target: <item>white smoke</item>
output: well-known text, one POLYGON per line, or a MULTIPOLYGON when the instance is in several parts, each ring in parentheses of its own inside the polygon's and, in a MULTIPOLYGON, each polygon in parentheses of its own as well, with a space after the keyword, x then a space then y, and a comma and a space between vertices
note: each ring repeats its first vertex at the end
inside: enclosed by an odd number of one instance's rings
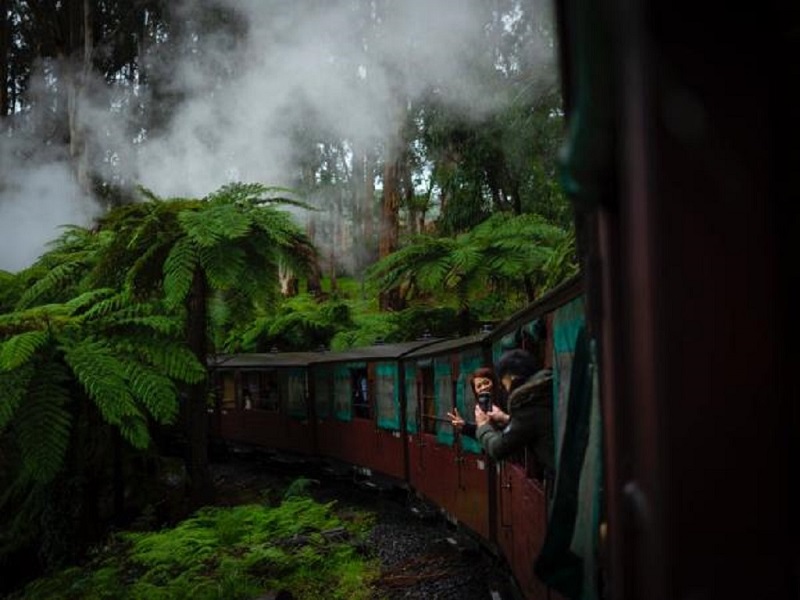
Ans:
MULTIPOLYGON (((220 0, 220 4, 238 12, 246 26, 243 38, 233 40, 206 32, 195 41, 197 46, 170 56, 160 53, 176 50, 168 44, 150 43, 149 52, 140 62, 153 72, 167 73, 174 92, 184 99, 166 119, 167 125, 154 132, 137 130, 137 113, 150 102, 146 87, 123 82, 114 87, 98 80, 86 86, 79 113, 92 147, 105 149, 103 155, 93 156, 93 167, 103 176, 121 185, 141 184, 162 196, 202 196, 231 181, 259 182, 271 185, 291 185, 298 180, 298 159, 307 148, 298 147, 295 134, 302 129, 310 140, 335 137, 354 145, 373 146, 389 144, 397 134, 404 105, 431 94, 467 115, 479 117, 499 108, 505 99, 492 85, 492 73, 497 67, 487 35, 486 21, 490 11, 485 0, 242 0, 220 0)), ((0 180, 7 183, 0 191, 2 250, 0 268, 19 268, 39 252, 43 242, 56 236, 53 226, 70 221, 86 224, 93 214, 70 176, 65 162, 30 165, 6 162, 11 153, 4 152, 0 166, 0 180)), ((554 50, 541 46, 535 50, 543 71, 553 78, 554 50)), ((196 3, 185 1, 176 10, 179 17, 191 22, 196 3)))

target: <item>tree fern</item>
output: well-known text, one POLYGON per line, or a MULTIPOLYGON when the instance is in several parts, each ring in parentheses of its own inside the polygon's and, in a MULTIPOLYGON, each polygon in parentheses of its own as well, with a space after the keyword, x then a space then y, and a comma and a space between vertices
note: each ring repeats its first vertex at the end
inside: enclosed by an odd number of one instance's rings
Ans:
POLYGON ((153 340, 148 343, 146 340, 140 340, 137 336, 133 343, 128 346, 128 350, 133 353, 146 363, 155 367, 166 376, 175 380, 191 384, 201 382, 206 376, 205 365, 200 364, 197 359, 184 344, 176 342, 166 342, 162 340, 153 340))
POLYGON ((182 304, 185 300, 191 287, 197 262, 197 253, 194 245, 189 239, 183 238, 174 244, 163 266, 164 276, 163 285, 166 304, 172 307, 182 304))
POLYGON ((19 310, 33 305, 55 290, 60 290, 71 285, 76 278, 76 275, 81 275, 85 265, 78 263, 65 263, 48 270, 46 274, 33 285, 24 292, 18 301, 16 307, 19 310))
POLYGON ((133 394, 147 409, 150 414, 160 423, 169 423, 173 422, 178 412, 178 392, 172 380, 165 376, 151 369, 144 369, 140 364, 127 363, 125 377, 133 394))
POLYGON ((236 246, 224 244, 219 244, 199 249, 199 264, 203 269, 210 284, 215 290, 225 290, 237 284, 247 277, 247 264, 246 255, 243 249, 236 246))
POLYGON ((0 345, 0 369, 9 371, 15 369, 31 360, 35 353, 50 340, 50 334, 46 331, 30 331, 13 336, 0 345))
POLYGON ((125 417, 141 416, 141 412, 138 408, 125 379, 126 367, 110 350, 106 343, 95 340, 83 340, 72 346, 63 347, 64 357, 78 381, 83 387, 100 411, 105 421, 113 425, 120 425, 125 417))
POLYGON ((24 401, 20 405, 13 419, 14 438, 20 450, 23 477, 39 483, 50 481, 61 469, 70 439, 72 417, 66 407, 70 400, 69 393, 63 384, 68 377, 60 366, 55 364, 43 364, 26 390, 24 401))
POLYGON ((0 370, 0 433, 10 423, 20 403, 26 395, 28 386, 35 373, 34 366, 30 363, 17 368, 8 370, 4 369, 0 370))

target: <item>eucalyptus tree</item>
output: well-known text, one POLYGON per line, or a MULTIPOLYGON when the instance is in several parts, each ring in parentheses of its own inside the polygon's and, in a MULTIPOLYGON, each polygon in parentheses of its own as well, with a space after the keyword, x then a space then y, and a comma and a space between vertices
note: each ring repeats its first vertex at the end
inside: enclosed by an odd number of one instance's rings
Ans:
POLYGON ((496 214, 468 232, 453 237, 422 235, 413 237, 402 248, 373 265, 369 271, 370 280, 380 289, 399 289, 404 299, 450 296, 455 301, 461 316, 463 334, 469 322, 471 304, 480 298, 499 293, 519 294, 531 302, 536 295, 576 272, 573 237, 570 232, 547 222, 540 216, 531 214, 515 216, 496 214))
MULTIPOLYGON (((288 190, 266 187, 259 184, 230 184, 201 199, 183 198, 163 199, 144 189, 145 201, 112 210, 98 222, 100 230, 110 230, 115 234, 94 270, 97 280, 128 289, 134 298, 162 298, 167 309, 181 311, 186 344, 198 360, 204 363, 212 350, 209 335, 209 305, 215 299, 225 301, 229 313, 243 319, 252 314, 256 303, 274 301, 280 293, 280 274, 282 267, 303 274, 316 259, 315 249, 287 211, 278 206, 304 207, 302 203, 289 198, 288 190)), ((193 383, 186 392, 184 409, 187 441, 187 469, 190 477, 193 503, 200 504, 209 499, 211 492, 207 447, 207 396, 206 381, 193 383)))

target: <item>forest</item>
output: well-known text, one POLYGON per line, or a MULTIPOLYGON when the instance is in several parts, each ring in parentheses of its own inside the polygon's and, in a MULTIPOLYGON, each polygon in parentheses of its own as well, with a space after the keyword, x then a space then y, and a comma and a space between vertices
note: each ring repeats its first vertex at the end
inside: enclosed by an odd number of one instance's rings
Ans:
POLYGON ((432 336, 466 335, 503 318, 577 272, 572 209, 559 183, 559 153, 565 138, 552 8, 540 0, 436 1, 355 0, 284 2, 277 0, 0 0, 0 565, 31 558, 44 571, 73 563, 113 524, 128 521, 160 491, 130 482, 146 480, 153 457, 182 455, 187 475, 186 509, 204 506, 210 499, 206 426, 208 356, 246 351, 336 349, 432 336))

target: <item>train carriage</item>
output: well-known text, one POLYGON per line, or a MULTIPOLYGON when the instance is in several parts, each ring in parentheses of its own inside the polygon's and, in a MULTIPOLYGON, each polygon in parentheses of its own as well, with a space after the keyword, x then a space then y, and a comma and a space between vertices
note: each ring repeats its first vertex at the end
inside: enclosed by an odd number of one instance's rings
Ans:
POLYGON ((426 339, 417 341, 391 344, 381 344, 364 348, 318 354, 314 362, 311 379, 314 401, 317 448, 320 455, 355 466, 367 475, 380 474, 401 483, 407 480, 407 455, 402 433, 404 429, 403 390, 405 372, 398 367, 401 356, 436 340, 426 339))
POLYGON ((211 431, 230 442, 269 448, 280 451, 305 455, 315 454, 314 431, 308 399, 308 366, 316 353, 258 353, 223 355, 215 357, 210 363, 216 407, 212 415, 211 431))
POLYGON ((421 495, 440 507, 450 519, 464 524, 487 541, 491 539, 489 512, 489 480, 487 474, 487 462, 475 440, 462 436, 456 436, 447 413, 455 407, 466 419, 473 413, 475 400, 468 378, 475 369, 491 362, 487 346, 488 332, 467 337, 442 341, 412 352, 404 360, 406 382, 407 438, 409 457, 409 484, 421 495))
POLYGON ((585 352, 585 303, 582 278, 573 278, 500 324, 487 339, 494 361, 507 349, 522 348, 532 353, 542 365, 553 370, 553 423, 555 446, 556 472, 553 477, 537 478, 538 469, 534 457, 523 452, 497 463, 492 492, 495 498, 493 529, 499 546, 526 598, 547 598, 558 597, 555 591, 547 587, 532 567, 548 542, 546 556, 551 565, 538 570, 547 581, 555 581, 569 570, 568 577, 581 582, 585 598, 596 598, 597 565, 596 559, 601 513, 601 450, 599 400, 595 386, 584 387, 582 375, 595 373, 591 355, 585 352), (568 568, 564 564, 567 555, 571 563, 568 568), (581 383, 572 388, 573 380, 581 383), (564 543, 552 542, 566 538, 564 543), (556 529, 548 533, 549 525, 556 529))

